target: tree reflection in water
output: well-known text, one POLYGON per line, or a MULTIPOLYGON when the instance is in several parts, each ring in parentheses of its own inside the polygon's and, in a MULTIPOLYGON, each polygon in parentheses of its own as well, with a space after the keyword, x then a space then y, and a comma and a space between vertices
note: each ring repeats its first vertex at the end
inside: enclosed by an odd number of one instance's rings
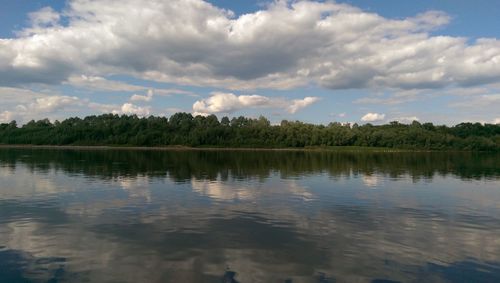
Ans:
POLYGON ((169 151, 0 149, 0 268, 0 278, 12 282, 89 282, 288 282, 293 283, 344 282, 500 282, 500 226, 499 155, 476 153, 365 153, 286 151, 169 151))

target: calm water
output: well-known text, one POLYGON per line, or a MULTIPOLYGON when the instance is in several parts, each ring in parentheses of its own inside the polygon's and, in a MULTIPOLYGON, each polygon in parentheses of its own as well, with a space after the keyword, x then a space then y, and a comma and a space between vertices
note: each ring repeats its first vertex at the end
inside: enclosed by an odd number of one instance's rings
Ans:
POLYGON ((301 282, 500 282, 500 155, 489 154, 280 152, 120 151, 0 149, 0 282, 269 282, 292 283, 301 282))

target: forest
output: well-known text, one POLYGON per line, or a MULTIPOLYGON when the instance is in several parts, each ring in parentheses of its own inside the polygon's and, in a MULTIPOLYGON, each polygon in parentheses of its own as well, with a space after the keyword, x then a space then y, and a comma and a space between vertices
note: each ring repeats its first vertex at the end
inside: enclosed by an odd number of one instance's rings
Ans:
POLYGON ((16 121, 0 124, 0 144, 19 145, 79 145, 96 146, 100 145, 115 146, 149 146, 153 147, 168 146, 214 147, 294 148, 344 146, 375 147, 420 150, 455 150, 478 151, 500 151, 500 124, 462 123, 454 126, 438 125, 414 121, 410 124, 405 124, 394 121, 384 125, 330 123, 326 125, 320 125, 284 120, 278 125, 272 125, 268 119, 262 116, 258 118, 235 117, 231 119, 224 117, 220 120, 215 115, 203 116, 194 116, 188 113, 177 113, 169 117, 140 117, 133 115, 106 114, 81 118, 75 117, 60 121, 51 122, 47 119, 29 122, 21 126, 17 125, 16 121))

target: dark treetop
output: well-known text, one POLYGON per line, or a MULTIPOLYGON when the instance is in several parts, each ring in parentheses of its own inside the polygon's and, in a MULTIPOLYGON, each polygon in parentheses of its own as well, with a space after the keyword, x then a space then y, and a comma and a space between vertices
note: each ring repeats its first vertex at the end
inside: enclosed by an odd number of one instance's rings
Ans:
POLYGON ((420 123, 415 121, 410 124, 403 124, 396 122, 378 126, 370 124, 365 125, 333 123, 326 125, 317 125, 294 121, 283 120, 280 125, 272 125, 264 116, 257 119, 241 117, 231 119, 224 117, 219 121, 215 115, 194 117, 187 113, 177 113, 169 118, 152 116, 145 118, 134 116, 108 114, 97 116, 89 116, 82 119, 77 117, 51 123, 48 119, 31 121, 19 128, 15 122, 0 124, 0 144, 61 145, 92 145, 151 146, 166 146, 179 145, 197 147, 263 147, 267 148, 321 146, 357 146, 433 150, 467 150, 500 151, 500 125, 473 123, 462 123, 451 127, 429 123, 420 123))

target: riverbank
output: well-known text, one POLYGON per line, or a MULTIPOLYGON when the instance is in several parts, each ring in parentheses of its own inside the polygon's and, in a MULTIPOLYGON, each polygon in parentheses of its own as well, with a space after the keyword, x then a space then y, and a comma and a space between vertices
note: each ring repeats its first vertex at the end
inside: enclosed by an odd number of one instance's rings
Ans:
MULTIPOLYGON (((441 151, 422 149, 401 149, 395 148, 373 147, 351 146, 324 146, 298 147, 276 148, 252 147, 200 147, 178 146, 145 147, 131 146, 99 146, 77 145, 16 145, 0 144, 0 149, 49 149, 72 150, 136 150, 159 151, 322 151, 345 152, 441 152, 441 151)), ((455 152, 458 150, 441 150, 445 152, 455 152)))

